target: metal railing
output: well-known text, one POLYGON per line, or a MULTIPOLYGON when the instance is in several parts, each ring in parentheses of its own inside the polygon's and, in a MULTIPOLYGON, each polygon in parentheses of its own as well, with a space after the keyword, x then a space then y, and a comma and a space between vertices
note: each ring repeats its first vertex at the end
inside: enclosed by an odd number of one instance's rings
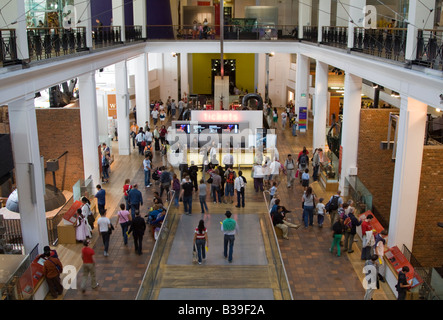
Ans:
POLYGON ((353 50, 360 51, 364 53, 396 61, 405 61, 406 40, 407 28, 378 28, 376 29, 354 28, 354 45, 353 50))
POLYGON ((402 248, 402 253, 411 264, 413 266, 414 270, 420 277, 424 281, 418 286, 420 286, 418 290, 419 294, 419 298, 422 300, 442 300, 435 291, 431 285, 431 280, 432 268, 426 268, 422 266, 407 247, 404 244, 402 248))
POLYGON ((268 190, 263 191, 263 196, 265 201, 266 209, 265 219, 263 221, 267 230, 272 230, 272 232, 267 232, 264 234, 268 235, 268 241, 271 247, 270 251, 272 255, 274 265, 277 276, 278 287, 282 298, 282 300, 293 300, 293 297, 283 260, 279 245, 278 240, 274 227, 271 216, 269 213, 270 210, 268 202, 267 197, 268 190))
POLYGON ((38 60, 70 54, 80 51, 87 50, 86 41, 86 27, 77 27, 69 29, 61 28, 28 28, 27 31, 29 56, 30 60, 38 60))
POLYGON ((166 213, 156 240, 149 262, 141 283, 142 283, 137 294, 136 299, 139 300, 150 300, 154 299, 154 292, 157 288, 155 286, 156 281, 158 272, 160 268, 160 264, 167 246, 167 241, 171 232, 171 229, 179 215, 169 213, 169 210, 172 203, 175 195, 175 191, 171 189, 170 193, 170 197, 171 201, 169 201, 166 213))
POLYGON ((343 48, 347 48, 348 31, 348 27, 340 26, 326 26, 322 27, 322 44, 343 48))
MULTIPOLYGON (((224 26, 224 30, 223 31, 225 40, 297 40, 297 34, 298 27, 294 25, 249 25, 229 24, 224 26)), ((210 25, 205 28, 196 28, 195 30, 193 25, 147 25, 147 39, 168 40, 216 40, 220 39, 220 25, 210 25)))
POLYGON ((16 34, 15 29, 0 29, 0 62, 4 65, 15 64, 18 58, 17 53, 16 38, 16 34))
POLYGON ((316 43, 318 42, 318 27, 316 26, 304 26, 303 29, 303 40, 304 40, 316 43))
POLYGON ((435 69, 439 70, 443 70, 443 30, 429 29, 425 29, 423 30, 418 30, 417 43, 417 50, 416 63, 422 65, 435 69))

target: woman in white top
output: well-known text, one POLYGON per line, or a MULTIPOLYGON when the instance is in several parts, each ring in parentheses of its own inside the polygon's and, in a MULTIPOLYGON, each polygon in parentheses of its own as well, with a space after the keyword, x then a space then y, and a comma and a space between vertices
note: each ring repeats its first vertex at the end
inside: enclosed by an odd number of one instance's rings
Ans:
POLYGON ((144 146, 142 144, 143 141, 145 141, 145 136, 142 128, 140 128, 140 130, 136 137, 135 138, 137 145, 139 149, 139 154, 143 154, 144 146))
POLYGON ((94 228, 94 224, 95 220, 94 215, 91 211, 90 206, 90 200, 83 196, 81 200, 83 204, 81 208, 82 212, 82 214, 86 219, 92 231, 94 228))
POLYGON ((76 240, 82 242, 87 239, 85 238, 90 238, 91 234, 90 229, 85 217, 82 214, 82 209, 78 209, 77 212, 76 234, 76 240))

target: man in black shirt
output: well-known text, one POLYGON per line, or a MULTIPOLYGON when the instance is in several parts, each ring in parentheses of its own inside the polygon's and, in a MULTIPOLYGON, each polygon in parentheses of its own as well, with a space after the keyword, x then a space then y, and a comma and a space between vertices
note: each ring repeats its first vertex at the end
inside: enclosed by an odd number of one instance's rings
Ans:
POLYGON ((183 201, 185 213, 187 215, 191 215, 192 213, 192 201, 193 189, 193 185, 190 179, 189 175, 185 176, 185 181, 182 185, 182 189, 181 194, 183 201))
POLYGON ((133 233, 135 252, 140 255, 142 254, 142 248, 143 236, 146 228, 146 224, 144 219, 140 216, 139 210, 135 210, 135 218, 133 219, 129 230, 128 233, 133 233))
POLYGON ((409 283, 407 282, 406 273, 408 273, 410 270, 408 266, 404 266, 398 275, 398 282, 396 286, 397 292, 398 290, 398 295, 397 300, 405 300, 407 291, 410 287, 409 283))

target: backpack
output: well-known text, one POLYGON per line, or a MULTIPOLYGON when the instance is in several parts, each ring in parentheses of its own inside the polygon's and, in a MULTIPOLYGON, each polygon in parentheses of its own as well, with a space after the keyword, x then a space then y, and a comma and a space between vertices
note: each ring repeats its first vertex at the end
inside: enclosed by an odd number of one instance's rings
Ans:
POLYGON ((348 214, 344 220, 344 223, 343 224, 346 232, 350 232, 352 228, 352 221, 349 215, 348 214))
POLYGON ((337 196, 333 196, 328 202, 325 206, 325 210, 328 212, 339 209, 338 208, 338 201, 339 197, 337 196))
POLYGON ((176 178, 173 182, 173 190, 180 190, 180 181, 177 179, 176 178))
POLYGON ((308 158, 306 154, 302 154, 300 157, 299 162, 300 165, 304 167, 305 166, 306 166, 308 162, 308 158))
POLYGON ((228 173, 228 178, 227 176, 226 183, 232 184, 233 182, 234 184, 234 172, 232 171, 228 173))

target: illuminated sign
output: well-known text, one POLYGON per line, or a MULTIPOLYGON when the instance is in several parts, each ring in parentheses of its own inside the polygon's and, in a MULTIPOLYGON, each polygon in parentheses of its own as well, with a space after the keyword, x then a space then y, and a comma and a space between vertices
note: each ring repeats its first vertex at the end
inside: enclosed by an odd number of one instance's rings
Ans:
POLYGON ((221 111, 211 111, 213 110, 203 113, 202 119, 203 121, 212 122, 229 122, 233 121, 234 122, 238 122, 240 119, 238 112, 238 111, 231 112, 221 111))

